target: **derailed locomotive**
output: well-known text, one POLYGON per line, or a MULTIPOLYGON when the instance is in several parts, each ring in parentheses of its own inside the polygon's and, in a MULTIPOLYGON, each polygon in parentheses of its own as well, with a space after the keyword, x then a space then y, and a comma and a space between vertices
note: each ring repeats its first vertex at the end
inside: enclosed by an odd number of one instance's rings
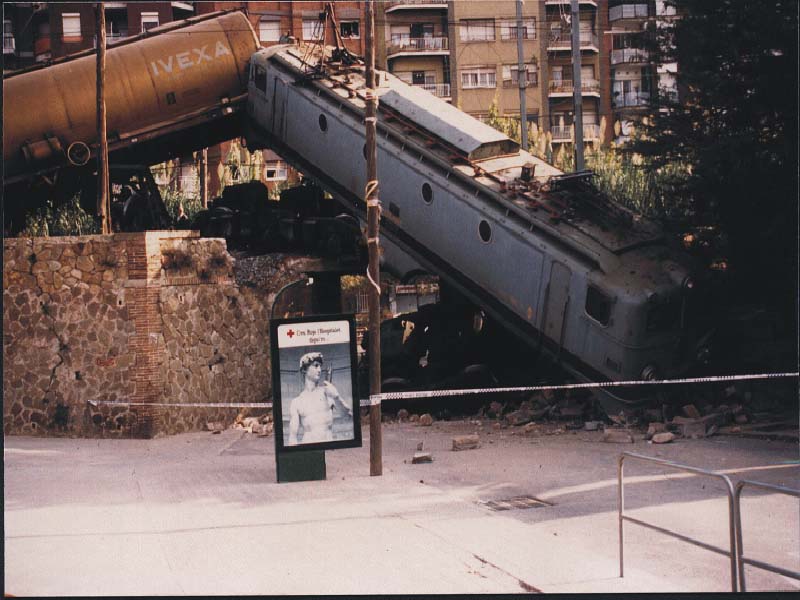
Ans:
MULTIPOLYGON (((378 175, 382 205, 382 244, 386 249, 385 261, 392 265, 392 251, 398 249, 452 286, 493 319, 523 338, 531 348, 550 354, 580 381, 629 381, 668 378, 686 374, 708 355, 709 325, 702 310, 700 273, 687 255, 670 245, 659 227, 609 201, 591 187, 585 174, 565 174, 526 152, 512 140, 447 103, 384 72, 379 72, 378 175)), ((344 207, 363 219, 365 215, 364 67, 329 63, 324 70, 297 46, 279 46, 258 51, 251 57, 246 132, 249 147, 270 147, 332 194, 344 207)), ((628 405, 633 398, 623 390, 603 389, 605 399, 628 405)))

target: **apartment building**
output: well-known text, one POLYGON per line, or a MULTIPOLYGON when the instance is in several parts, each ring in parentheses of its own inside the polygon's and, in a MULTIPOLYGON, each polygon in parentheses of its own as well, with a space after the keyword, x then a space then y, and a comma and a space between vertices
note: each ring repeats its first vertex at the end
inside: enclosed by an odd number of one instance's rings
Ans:
MULTIPOLYGON (((520 108, 517 36, 517 0, 500 0, 493 2, 464 2, 460 0, 452 0, 448 3, 450 16, 451 66, 451 79, 453 83, 453 103, 469 114, 482 118, 487 115, 492 104, 496 102, 499 113, 506 117, 520 118, 520 108)), ((527 117, 529 121, 539 122, 545 111, 541 89, 540 69, 543 64, 541 52, 541 28, 544 16, 542 2, 530 0, 524 3, 521 34, 527 77, 525 88, 527 117)))
POLYGON ((451 98, 450 49, 448 14, 448 5, 447 1, 395 0, 376 3, 375 25, 376 49, 376 66, 391 72, 411 85, 419 86, 439 97, 447 100, 451 98))

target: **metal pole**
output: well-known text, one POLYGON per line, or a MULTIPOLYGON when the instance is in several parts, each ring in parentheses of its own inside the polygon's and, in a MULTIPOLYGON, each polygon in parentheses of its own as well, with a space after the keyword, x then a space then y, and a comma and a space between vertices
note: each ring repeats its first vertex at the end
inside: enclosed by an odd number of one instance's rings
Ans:
POLYGON ((521 145, 524 150, 528 151, 527 119, 526 102, 526 89, 528 84, 527 69, 524 59, 523 52, 523 28, 522 7, 524 0, 517 0, 516 6, 517 26, 517 43, 518 65, 518 76, 520 115, 521 145))
POLYGON ((110 205, 109 192, 108 152, 106 122, 106 111, 104 83, 105 77, 106 49, 106 40, 104 2, 97 2, 96 9, 97 65, 96 74, 97 112, 97 128, 99 143, 99 151, 97 157, 98 162, 97 201, 97 213, 101 220, 101 230, 103 234, 111 233, 110 205))
MULTIPOLYGON (((381 388, 380 304, 379 234, 380 206, 378 195, 377 156, 376 139, 377 101, 375 87, 374 0, 367 0, 366 5, 366 67, 365 71, 366 87, 366 117, 365 122, 367 181, 365 196, 367 211, 368 273, 371 285, 368 300, 369 365, 370 396, 380 394, 381 388)), ((370 406, 370 476, 382 475, 382 451, 381 406, 379 402, 370 406)))
POLYGON ((200 185, 200 195, 203 210, 208 208, 208 184, 207 177, 208 155, 207 148, 203 148, 201 152, 199 173, 200 185))
POLYGON ((618 517, 619 539, 619 554, 620 578, 624 577, 624 566, 623 543, 624 528, 623 521, 624 499, 623 481, 624 455, 620 455, 618 462, 618 517))
POLYGON ((575 169, 576 172, 584 170, 584 158, 582 116, 581 62, 580 35, 579 4, 578 0, 571 0, 571 41, 573 76, 574 127, 575 169))

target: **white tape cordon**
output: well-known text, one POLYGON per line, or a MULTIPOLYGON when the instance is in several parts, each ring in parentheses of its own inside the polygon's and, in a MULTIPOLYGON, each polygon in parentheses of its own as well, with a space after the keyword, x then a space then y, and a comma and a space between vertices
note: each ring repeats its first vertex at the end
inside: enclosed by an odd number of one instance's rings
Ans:
MULTIPOLYGON (((616 381, 516 387, 479 388, 448 390, 398 392, 380 393, 360 400, 360 407, 367 407, 381 404, 382 401, 392 400, 433 398, 479 394, 524 392, 615 387, 638 385, 660 385, 702 383, 716 383, 749 380, 758 380, 784 378, 798 378, 799 372, 761 374, 718 376, 663 380, 616 381)), ((154 403, 110 401, 88 400, 89 405, 96 406, 101 404, 108 405, 189 408, 201 407, 220 408, 272 408, 273 402, 255 403, 154 403)))

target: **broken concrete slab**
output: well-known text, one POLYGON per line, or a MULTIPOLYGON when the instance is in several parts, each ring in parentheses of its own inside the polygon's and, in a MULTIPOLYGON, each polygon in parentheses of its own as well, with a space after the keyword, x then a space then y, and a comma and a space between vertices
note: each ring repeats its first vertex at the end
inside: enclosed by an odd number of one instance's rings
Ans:
POLYGON ((667 430, 666 424, 661 422, 651 422, 648 427, 645 437, 645 439, 650 440, 655 434, 666 432, 667 430))
POLYGON ((523 425, 532 421, 533 419, 533 412, 526 410, 519 410, 508 414, 505 418, 509 425, 516 426, 523 425))
POLYGON ((683 414, 688 417, 694 419, 700 419, 701 415, 698 409, 692 404, 689 404, 682 407, 683 414))
POLYGON ((657 444, 668 443, 672 442, 677 437, 673 433, 664 431, 666 432, 662 432, 654 434, 652 438, 652 442, 657 444))
POLYGON ((224 423, 220 421, 215 421, 213 422, 207 422, 206 425, 207 430, 215 433, 223 431, 225 428, 224 423))
POLYGON ((692 438, 696 439, 705 437, 706 431, 706 425, 700 420, 692 422, 682 423, 679 428, 679 431, 682 437, 687 438, 692 438))
POLYGON ((412 464, 431 463, 433 462, 433 458, 430 452, 416 452, 412 459, 412 464))
POLYGON ((459 451, 480 448, 480 439, 478 435, 464 435, 452 438, 452 451, 459 451))

